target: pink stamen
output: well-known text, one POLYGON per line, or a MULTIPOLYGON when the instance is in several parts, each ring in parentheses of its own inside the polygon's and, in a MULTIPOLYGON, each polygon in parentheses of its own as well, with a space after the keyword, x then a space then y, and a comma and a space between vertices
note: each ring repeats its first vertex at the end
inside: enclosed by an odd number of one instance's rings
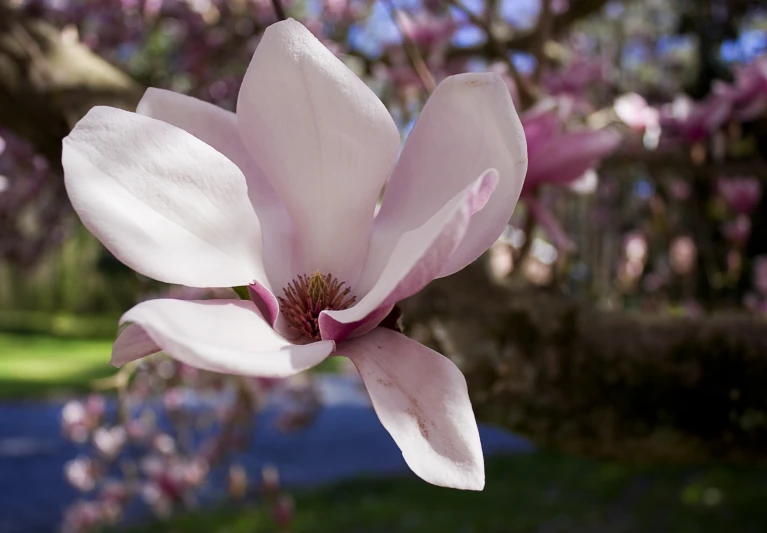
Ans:
POLYGON ((320 313, 324 310, 341 310, 349 308, 356 300, 355 296, 348 296, 351 291, 349 287, 344 288, 345 283, 337 280, 329 273, 323 276, 319 271, 315 271, 311 276, 300 275, 283 289, 284 297, 278 297, 280 308, 288 323, 289 327, 311 340, 321 340, 321 335, 318 322, 320 313))

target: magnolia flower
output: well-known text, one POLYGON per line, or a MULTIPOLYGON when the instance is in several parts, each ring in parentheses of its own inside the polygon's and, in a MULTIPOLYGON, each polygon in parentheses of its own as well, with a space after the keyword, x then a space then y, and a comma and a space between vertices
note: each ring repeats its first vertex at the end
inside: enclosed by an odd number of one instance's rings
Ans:
POLYGON ((716 96, 731 103, 733 108, 733 114, 737 120, 748 121, 757 119, 767 111, 767 56, 761 56, 746 66, 736 67, 735 72, 735 80, 733 84, 729 84, 722 82, 715 82, 713 92, 716 96))
POLYGON ((572 250, 575 246, 557 219, 544 204, 536 198, 535 191, 542 185, 567 186, 576 191, 580 189, 587 193, 596 189, 596 176, 593 171, 600 161, 612 153, 619 145, 622 140, 621 135, 613 128, 592 129, 583 128, 572 131, 564 131, 563 124, 569 114, 568 110, 563 113, 559 108, 545 104, 540 107, 531 109, 522 119, 528 145, 529 158, 529 166, 522 195, 532 215, 560 250, 572 250))
POLYGON ((157 299, 139 303, 122 317, 123 328, 113 348, 112 363, 117 367, 160 350, 188 365, 215 372, 266 377, 286 377, 308 369, 332 355, 346 356, 357 366, 379 417, 415 473, 435 485, 480 490, 485 483, 480 438, 463 376, 449 359, 392 330, 377 327, 399 300, 415 293, 435 278, 452 274, 474 260, 500 236, 519 196, 528 162, 523 130, 504 83, 496 74, 464 74, 445 79, 428 100, 398 159, 400 136, 392 118, 373 92, 299 23, 289 19, 267 28, 245 76, 235 115, 192 98, 156 89, 149 89, 134 113, 102 106, 92 109, 64 141, 63 162, 67 192, 84 225, 120 260, 139 273, 164 282, 195 287, 247 287, 251 298, 196 301, 157 299), (374 218, 374 209, 388 177, 383 203, 374 218))
POLYGON ((648 130, 656 130, 660 128, 660 114, 658 110, 650 106, 642 96, 636 93, 628 93, 621 96, 615 100, 613 108, 617 116, 632 129, 642 132, 648 130))
POLYGON ((717 182, 717 191, 722 197, 729 207, 737 214, 749 214, 757 207, 760 201, 762 193, 762 187, 760 181, 754 176, 748 177, 720 178, 717 182))

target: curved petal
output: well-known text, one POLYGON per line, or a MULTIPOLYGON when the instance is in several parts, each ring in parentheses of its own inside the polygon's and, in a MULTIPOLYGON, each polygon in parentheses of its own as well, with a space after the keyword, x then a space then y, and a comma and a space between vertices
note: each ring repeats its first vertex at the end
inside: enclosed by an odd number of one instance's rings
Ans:
POLYGON ((160 281, 194 287, 228 287, 245 285, 264 276, 261 260, 261 233, 258 219, 247 197, 247 186, 241 171, 229 160, 211 147, 181 129, 141 115, 107 107, 95 107, 79 122, 64 141, 62 160, 66 187, 70 200, 85 226, 123 263, 140 273, 160 281))
MULTIPOLYGON (((495 192, 485 208, 473 216, 463 241, 443 269, 441 276, 453 273, 479 257, 502 233, 510 217, 520 193, 527 165, 526 142, 522 126, 502 77, 491 73, 453 75, 443 81, 428 100, 406 142, 386 190, 381 209, 376 218, 374 232, 384 234, 383 238, 374 235, 372 246, 392 250, 400 235, 421 225, 489 167, 497 169, 500 180, 495 192)), ((367 272, 359 284, 370 287, 378 276, 367 272)), ((388 252, 374 250, 370 253, 386 257, 388 252)))
POLYGON ((337 311, 324 311, 320 314, 319 323, 323 339, 342 340, 356 328, 366 323, 366 319, 372 315, 380 322, 396 302, 413 295, 434 279, 444 266, 464 237, 473 214, 482 209, 488 201, 499 181, 497 171, 489 169, 471 185, 462 191, 420 227, 406 233, 399 238, 379 278, 373 287, 359 302, 349 309, 337 311))
POLYGON ((376 95, 301 24, 291 19, 274 24, 266 30, 246 74, 239 96, 237 111, 238 123, 244 143, 263 169, 296 225, 301 259, 290 277, 299 274, 310 274, 316 270, 332 273, 336 278, 353 286, 365 257, 375 205, 385 180, 393 167, 399 147, 399 134, 391 116, 376 95))
MULTIPOLYGON (((242 300, 218 300, 190 301, 159 299, 142 302, 123 315, 120 323, 131 323, 131 327, 140 327, 151 340, 167 354, 182 362, 201 369, 220 373, 266 377, 287 377, 314 366, 322 361, 334 351, 335 343, 331 341, 321 341, 304 345, 293 345, 276 333, 263 319, 253 302, 242 300)), ((119 349, 116 342, 112 362, 116 367, 133 360, 119 349)), ((134 358, 141 357, 136 350, 134 358)))
POLYGON ((349 357, 358 370, 371 397, 372 403, 381 422, 401 449, 404 459, 413 472, 426 481, 439 486, 471 490, 482 490, 484 486, 484 465, 479 433, 468 395, 466 381, 458 368, 446 357, 392 330, 378 328, 363 337, 348 341, 340 346, 338 354, 349 357))
POLYGON ((137 113, 157 119, 187 131, 224 155, 237 165, 246 177, 248 195, 261 223, 263 235, 263 260, 266 273, 273 290, 283 288, 288 282, 282 278, 282 273, 293 270, 295 247, 295 234, 291 220, 275 191, 261 169, 244 146, 238 130, 236 115, 210 103, 188 96, 161 89, 148 88, 138 105, 137 113))
POLYGON ((128 324, 119 334, 113 346, 111 364, 118 367, 122 366, 127 363, 156 353, 162 350, 138 324, 128 324))
POLYGON ((612 128, 605 128, 598 130, 585 130, 552 136, 536 153, 531 155, 525 186, 525 192, 542 183, 555 184, 567 184, 579 178, 588 170, 594 167, 618 147, 622 140, 622 135, 612 128))

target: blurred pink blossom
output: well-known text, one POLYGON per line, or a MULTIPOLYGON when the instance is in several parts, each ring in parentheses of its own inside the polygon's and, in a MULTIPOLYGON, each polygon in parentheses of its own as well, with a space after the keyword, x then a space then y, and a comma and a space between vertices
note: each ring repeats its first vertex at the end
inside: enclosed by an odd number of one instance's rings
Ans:
POLYGON ((97 502, 83 501, 75 504, 67 509, 64 515, 62 526, 62 533, 87 533, 97 531, 103 522, 104 518, 101 505, 97 502))
POLYGON ((720 178, 717 182, 717 190, 728 205, 736 214, 750 214, 756 207, 761 199, 762 191, 762 186, 760 181, 755 177, 735 177, 733 178, 720 178))
POLYGON ((672 241, 669 254, 672 268, 676 273, 684 276, 691 274, 695 267, 695 263, 697 256, 697 246, 691 237, 685 236, 681 236, 676 238, 672 241))
POLYGON ((74 487, 83 492, 88 492, 94 489, 96 485, 96 477, 95 466, 89 457, 81 456, 66 463, 64 469, 66 479, 74 487))
POLYGON ((660 128, 660 114, 658 110, 648 105, 646 101, 641 95, 634 93, 628 93, 615 100, 614 109, 619 118, 631 128, 638 131, 654 130, 660 128))
POLYGON ((747 215, 738 215, 735 219, 725 223, 722 228, 723 233, 728 240, 735 245, 742 248, 747 244, 751 231, 751 221, 747 215))

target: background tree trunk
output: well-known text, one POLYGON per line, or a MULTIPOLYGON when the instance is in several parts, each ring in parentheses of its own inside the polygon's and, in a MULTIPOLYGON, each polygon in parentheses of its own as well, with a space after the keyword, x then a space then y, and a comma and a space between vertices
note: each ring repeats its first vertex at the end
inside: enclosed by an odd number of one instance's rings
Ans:
POLYGON ((550 290, 517 288, 492 282, 480 260, 458 274, 432 283, 422 292, 403 303, 405 332, 451 357, 465 371, 478 419, 496 424, 528 437, 541 446, 585 456, 631 460, 708 461, 759 461, 767 459, 767 326, 762 318, 739 314, 690 318, 656 317, 624 312, 603 312, 550 290))

